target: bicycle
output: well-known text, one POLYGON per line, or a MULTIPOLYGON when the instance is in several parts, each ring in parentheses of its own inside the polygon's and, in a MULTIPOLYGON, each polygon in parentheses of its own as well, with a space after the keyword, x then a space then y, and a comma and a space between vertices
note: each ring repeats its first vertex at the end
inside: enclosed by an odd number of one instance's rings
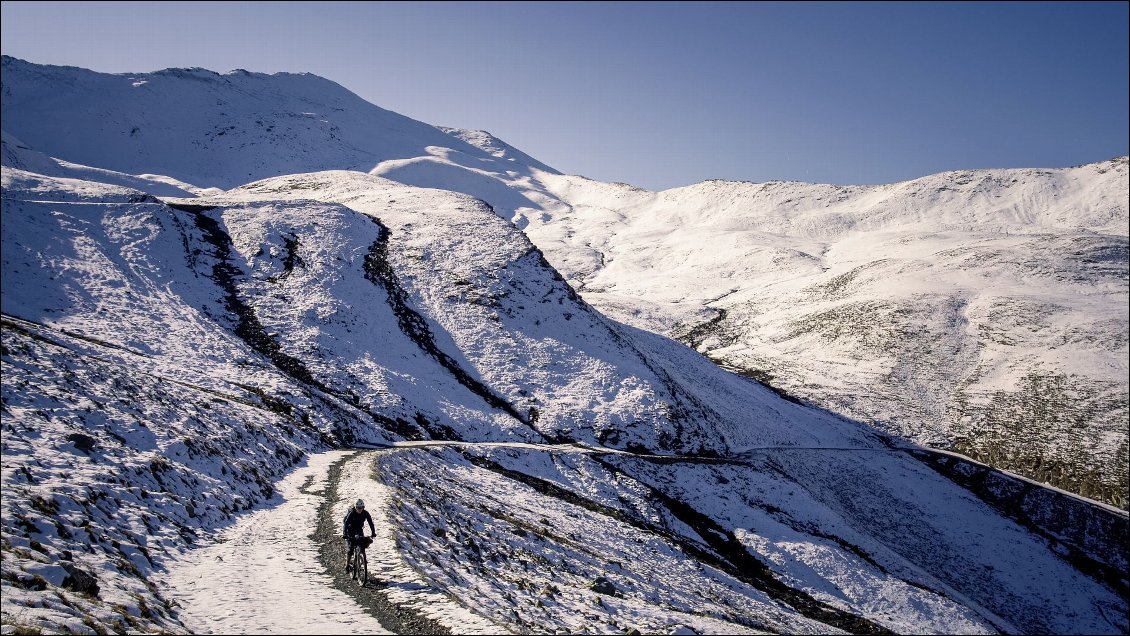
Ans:
POLYGON ((361 535, 354 535, 351 540, 356 546, 352 560, 347 569, 350 573, 352 579, 359 582, 360 586, 364 587, 367 583, 369 578, 367 566, 366 548, 373 542, 372 538, 361 535))

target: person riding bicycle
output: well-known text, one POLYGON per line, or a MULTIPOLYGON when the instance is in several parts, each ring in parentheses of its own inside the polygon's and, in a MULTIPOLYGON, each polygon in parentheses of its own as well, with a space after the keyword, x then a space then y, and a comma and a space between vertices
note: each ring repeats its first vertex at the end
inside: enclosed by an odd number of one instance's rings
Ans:
POLYGON ((362 549, 368 544, 363 543, 364 536, 363 529, 366 521, 370 528, 371 535, 375 537, 375 527, 371 516, 365 509, 364 500, 358 499, 354 506, 346 516, 343 523, 343 537, 349 541, 349 548, 347 558, 346 572, 350 571, 350 565, 355 549, 362 549))

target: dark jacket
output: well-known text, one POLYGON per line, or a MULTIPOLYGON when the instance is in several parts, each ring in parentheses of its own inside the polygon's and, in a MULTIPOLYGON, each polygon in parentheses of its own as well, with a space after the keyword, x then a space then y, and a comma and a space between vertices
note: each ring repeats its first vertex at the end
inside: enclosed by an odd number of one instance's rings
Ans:
POLYGON ((363 534, 364 523, 367 522, 370 528, 371 534, 375 534, 375 529, 372 518, 367 509, 359 513, 352 507, 343 522, 343 536, 347 538, 351 537, 355 535, 363 534))

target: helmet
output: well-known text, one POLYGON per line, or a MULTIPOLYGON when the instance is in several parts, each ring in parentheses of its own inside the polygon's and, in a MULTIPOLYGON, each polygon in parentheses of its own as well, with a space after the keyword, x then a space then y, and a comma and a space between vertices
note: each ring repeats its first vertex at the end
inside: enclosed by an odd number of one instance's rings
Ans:
POLYGON ((355 502, 355 507, 360 509, 364 509, 365 508, 365 504, 363 500, 359 499, 355 502))

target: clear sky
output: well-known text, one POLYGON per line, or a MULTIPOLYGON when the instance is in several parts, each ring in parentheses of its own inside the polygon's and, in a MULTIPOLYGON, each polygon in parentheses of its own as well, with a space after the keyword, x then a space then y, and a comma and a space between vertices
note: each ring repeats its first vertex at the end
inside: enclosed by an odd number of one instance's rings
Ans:
POLYGON ((335 81, 377 105, 432 124, 484 129, 563 172, 659 189, 715 178, 758 180, 787 179, 831 183, 887 183, 952 169, 995 167, 1058 167, 1104 160, 1128 153, 1129 3, 476 3, 2 2, 2 53, 38 63, 79 66, 103 72, 138 72, 189 66, 226 70, 311 72, 335 81))

